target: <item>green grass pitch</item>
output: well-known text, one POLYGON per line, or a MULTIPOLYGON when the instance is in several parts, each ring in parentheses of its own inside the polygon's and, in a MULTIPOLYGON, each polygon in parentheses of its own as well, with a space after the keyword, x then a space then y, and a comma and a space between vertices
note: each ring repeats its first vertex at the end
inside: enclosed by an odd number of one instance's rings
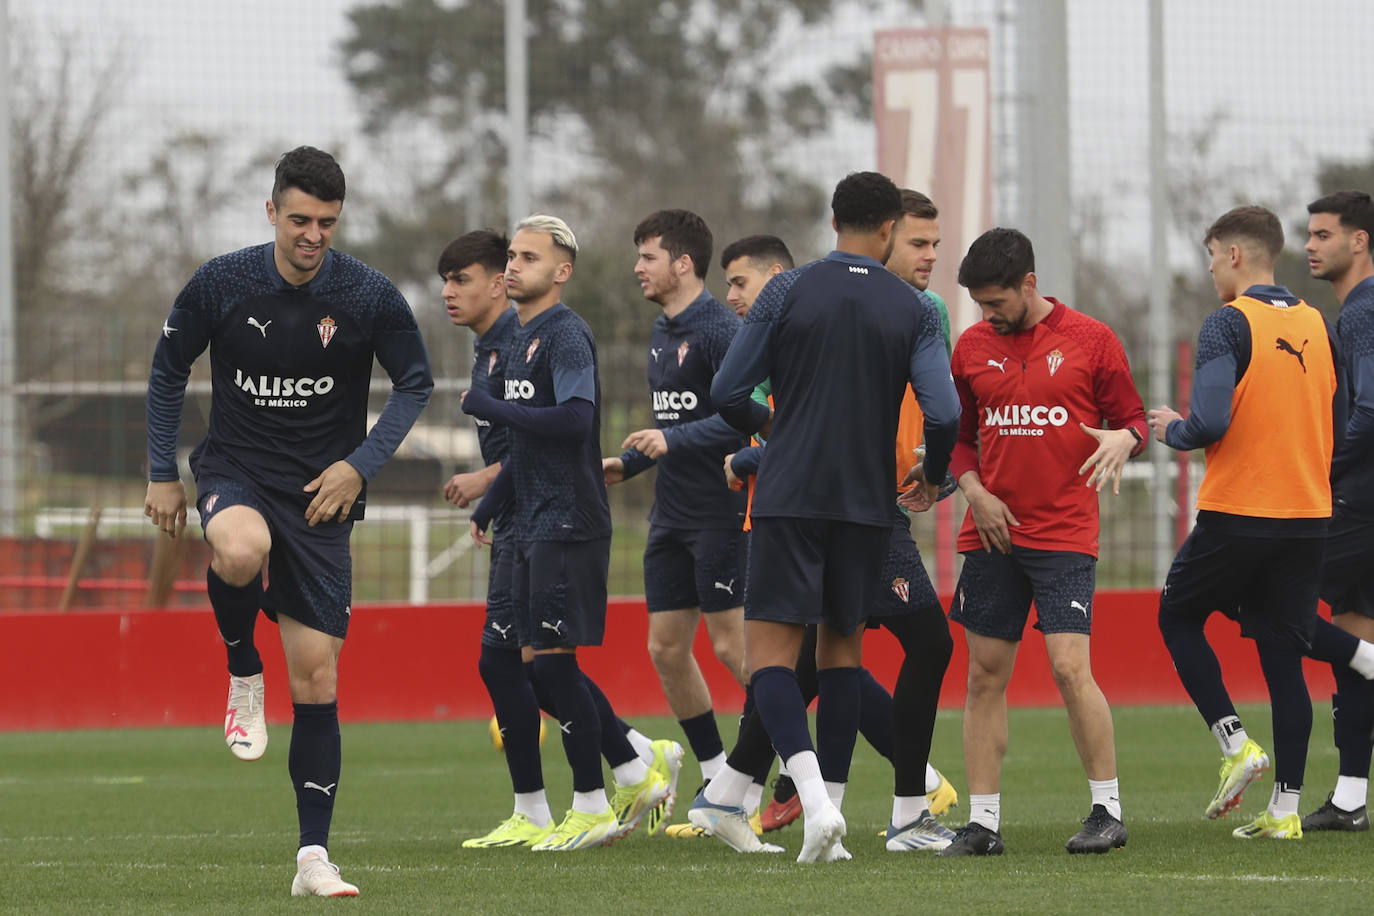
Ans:
MULTIPOLYGON (((789 849, 785 856, 740 856, 714 840, 676 840, 637 833, 611 847, 570 854, 534 854, 524 850, 461 850, 460 839, 483 832, 510 813, 510 792, 502 756, 489 745, 485 722, 434 724, 345 724, 343 772, 330 854, 363 893, 357 900, 292 900, 295 806, 285 771, 289 728, 275 725, 266 758, 250 765, 231 759, 213 728, 0 734, 0 911, 33 913, 296 912, 317 908, 382 913, 980 913, 1354 912, 1367 909, 1373 834, 1312 834, 1298 842, 1234 840, 1229 831, 1262 809, 1273 785, 1269 775, 1249 792, 1237 816, 1210 823, 1201 814, 1215 787, 1218 750, 1193 710, 1181 707, 1125 707, 1114 710, 1129 845, 1104 856, 1067 856, 1063 846, 1089 808, 1087 788, 1060 709, 1014 710, 1003 784, 1003 858, 939 861, 927 854, 888 854, 877 835, 890 816, 891 769, 861 741, 845 803, 852 862, 802 866, 794 861, 802 839, 800 823, 770 836, 789 849)), ((1313 810, 1335 782, 1336 756, 1330 745, 1329 707, 1317 704, 1303 811, 1313 810)), ((959 746, 960 715, 942 712, 937 728, 934 761, 957 783, 962 804, 944 819, 957 827, 966 812, 959 746)), ((556 740, 544 746, 550 798, 559 814, 571 800, 566 765, 556 740)), ((1268 709, 1250 706, 1241 713, 1252 735, 1269 748, 1268 709)), ((679 822, 699 774, 690 762, 683 777, 679 822)), ((639 722, 651 734, 681 737, 668 719, 639 722)))

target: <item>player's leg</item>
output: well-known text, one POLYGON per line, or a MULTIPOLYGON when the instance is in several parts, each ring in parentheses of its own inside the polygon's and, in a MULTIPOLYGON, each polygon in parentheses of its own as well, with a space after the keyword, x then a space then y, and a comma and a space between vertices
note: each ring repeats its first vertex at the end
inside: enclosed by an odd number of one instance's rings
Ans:
MULTIPOLYGON (((915 613, 882 618, 883 623, 902 645, 905 654, 894 689, 890 712, 894 782, 892 813, 885 844, 889 851, 921 850, 940 851, 953 840, 953 832, 936 821, 931 810, 926 778, 940 691, 953 646, 946 619, 937 601, 932 600, 921 605, 915 613)), ((866 692, 863 703, 867 706, 872 700, 866 692)))
POLYGON ((1369 830, 1367 806, 1369 772, 1374 749, 1374 684, 1365 679, 1374 672, 1366 662, 1371 653, 1366 647, 1374 640, 1374 574, 1368 560, 1374 552, 1374 522, 1333 519, 1326 541, 1322 572, 1321 596, 1332 608, 1331 626, 1319 618, 1313 646, 1313 656, 1323 641, 1323 635, 1345 636, 1342 649, 1329 659, 1337 689, 1332 697, 1333 739, 1340 758, 1336 785, 1324 804, 1302 819, 1303 832, 1329 830, 1360 832, 1369 830), (1352 652, 1348 641, 1352 639, 1360 640, 1352 652))
POLYGON ((1209 529, 1201 520, 1185 541, 1171 566, 1159 603, 1159 628, 1181 682, 1217 741, 1222 753, 1218 788, 1205 812, 1210 819, 1225 816, 1241 802, 1244 790, 1269 768, 1269 757, 1247 734, 1225 687, 1219 663, 1204 633, 1204 623, 1215 609, 1238 618, 1240 601, 1254 573, 1254 560, 1247 546, 1209 529))
POLYGON ((310 529, 292 504, 269 506, 270 519, 276 538, 269 564, 269 585, 264 597, 264 610, 278 622, 293 705, 293 721, 287 765, 295 793, 301 844, 291 893, 296 896, 350 896, 358 894, 355 886, 343 881, 328 856, 328 841, 341 773, 341 746, 337 700, 338 660, 348 628, 351 600, 351 557, 348 546, 352 523, 329 523, 310 529))
POLYGON ((694 533, 656 527, 651 528, 643 559, 646 603, 649 614, 648 650, 668 703, 683 730, 692 753, 697 757, 704 780, 709 780, 724 762, 724 746, 715 719, 710 693, 693 652, 697 626, 701 615, 695 559, 692 550, 694 533))
POLYGON ((255 626, 263 600, 262 570, 272 545, 272 535, 255 496, 247 487, 222 479, 203 479, 198 500, 205 537, 211 551, 211 561, 206 574, 208 594, 226 652, 230 679, 224 726, 225 742, 236 757, 245 760, 258 760, 267 748, 268 736, 265 719, 263 665, 255 644, 255 626))
MULTIPOLYGON (((773 796, 760 818, 760 828, 764 833, 779 829, 793 822, 801 815, 802 809, 794 782, 782 764, 775 784, 773 796)), ((817 634, 817 625, 811 624, 806 626, 796 665, 797 677, 803 700, 808 706, 815 697, 817 692, 815 661, 817 634)), ((768 759, 770 766, 773 755, 770 743, 768 759)), ((748 762, 759 764, 757 759, 748 762)))
POLYGON ((710 529, 692 533, 690 541, 697 594, 701 597, 699 605, 714 655, 742 688, 747 687, 748 681, 744 663, 744 639, 743 594, 745 583, 743 532, 737 529, 710 529))
POLYGON ((828 806, 806 784, 810 779, 810 755, 805 751, 785 758, 800 795, 805 819, 805 839, 798 861, 831 861, 850 858, 840 841, 847 829, 841 812, 859 722, 862 649, 865 621, 872 607, 892 528, 835 522, 819 527, 814 538, 823 554, 821 604, 823 617, 818 626, 816 658, 817 678, 816 761, 828 806))
POLYGON ((1088 779, 1092 808, 1081 829, 1067 843, 1069 853, 1103 853, 1126 844, 1127 834, 1122 817, 1111 710, 1091 671, 1090 644, 1096 561, 1092 555, 1062 551, 1024 550, 1019 553, 1022 568, 1030 575, 1038 619, 1036 627, 1043 632, 1052 674, 1065 705, 1072 738, 1088 779))
MULTIPOLYGON (((591 677, 582 671, 582 680, 596 708, 601 730, 601 754, 612 770, 617 787, 612 803, 620 822, 617 837, 627 835, 642 819, 647 823, 650 835, 655 834, 665 819, 671 815, 675 801, 679 773, 685 752, 678 742, 667 739, 651 739, 617 716, 608 698, 591 677), (661 779, 649 779, 649 771, 657 773, 661 779), (659 786, 659 782, 666 784, 666 792, 659 786)), ((559 717, 553 695, 535 673, 532 650, 526 650, 525 673, 540 708, 555 720, 559 717)))
POLYGON ((648 641, 649 653, 659 677, 665 696, 686 737, 688 745, 700 765, 703 781, 709 781, 725 761, 724 745, 716 721, 710 693, 693 652, 696 630, 701 614, 696 607, 650 611, 648 641))
POLYGON ((300 834, 296 876, 292 886, 292 896, 352 896, 358 893, 356 886, 343 881, 328 856, 328 840, 341 773, 341 746, 337 701, 337 662, 344 639, 312 628, 284 613, 277 614, 293 704, 293 723, 287 764, 295 792, 300 834))
POLYGON ((886 848, 890 851, 941 850, 953 839, 954 833, 934 819, 927 794, 926 776, 940 689, 952 654, 953 645, 946 619, 910 532, 910 522, 903 514, 893 526, 869 624, 886 626, 902 647, 904 656, 891 697, 869 676, 862 683, 861 731, 867 738, 874 725, 870 724, 873 713, 880 711, 886 730, 894 776, 892 814, 886 834, 886 848))
POLYGON ((1000 774, 1008 742, 1006 693, 1031 601, 1030 582, 1010 555, 983 550, 966 552, 949 619, 965 627, 969 663, 962 740, 969 791, 970 819, 947 848, 936 853, 940 857, 1002 854, 1005 847, 1000 831, 1000 774))
POLYGON ((478 670, 491 700, 501 735, 514 796, 512 815, 485 835, 464 840, 463 848, 498 848, 533 845, 548 837, 554 826, 543 779, 540 746, 540 708, 524 659, 522 644, 529 640, 528 603, 528 569, 512 541, 497 539, 491 549, 486 620, 482 632, 478 670))
POLYGON ((585 542, 535 542, 527 544, 530 570, 530 606, 534 674, 553 699, 566 756, 572 769, 574 798, 567 816, 547 839, 532 847, 535 851, 571 851, 611 841, 620 826, 607 798, 601 764, 601 717, 575 653, 579 647, 600 645, 604 634, 606 610, 606 587, 609 559, 609 537, 585 542))
POLYGON ((981 855, 999 855, 1004 847, 1000 832, 1000 774, 1008 743, 1006 692, 1017 654, 1018 641, 982 635, 967 629, 969 666, 962 732, 963 751, 968 782, 970 821, 956 833, 956 839, 938 856, 981 855))
POLYGON ((1301 838, 1302 830, 1298 813, 1313 717, 1310 696, 1302 669, 1302 659, 1309 649, 1315 625, 1324 544, 1322 538, 1267 539, 1252 588, 1242 604, 1242 634, 1257 641, 1261 666, 1270 695, 1274 748, 1274 787, 1267 810, 1251 823, 1232 832, 1237 838, 1301 838))

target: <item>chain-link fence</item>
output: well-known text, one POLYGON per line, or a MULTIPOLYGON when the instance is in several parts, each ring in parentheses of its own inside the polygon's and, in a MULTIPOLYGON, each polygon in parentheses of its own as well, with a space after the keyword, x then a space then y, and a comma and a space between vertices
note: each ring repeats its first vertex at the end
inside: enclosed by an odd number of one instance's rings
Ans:
MULTIPOLYGON (((1146 389, 1151 274, 1170 275, 1175 336, 1187 341, 1215 302, 1196 243, 1209 221, 1237 201, 1271 205, 1292 231, 1280 278, 1333 314, 1331 289, 1308 280, 1299 254, 1307 200, 1335 187, 1372 185, 1368 81, 1373 64, 1361 44, 1374 22, 1374 8, 1337 2, 1163 3, 1169 212, 1150 213, 1147 1, 1064 3, 1067 99, 1044 98, 1027 65, 1044 50, 1026 21, 1049 4, 988 0, 792 0, 528 0, 528 171, 509 171, 504 5, 496 0, 302 0, 287 7, 261 0, 213 6, 134 0, 8 0, 9 130, 16 322, 8 365, 16 427, 1 444, 0 523, 7 539, 0 570, 12 606, 144 601, 154 565, 181 601, 196 601, 204 550, 193 537, 185 555, 153 555, 158 540, 141 515, 145 476, 143 397, 155 334, 180 286, 208 256, 269 240, 263 208, 276 155, 303 142, 335 151, 349 177, 349 197, 335 245, 387 272, 409 297, 425 335, 440 386, 415 432, 370 488, 370 517, 354 534, 357 600, 426 601, 482 597, 486 557, 468 548, 463 513, 442 501, 442 482, 479 462, 469 422, 456 409, 471 363, 471 334, 451 327, 438 299, 437 255, 448 240, 469 229, 504 225, 513 181, 535 209, 566 217, 584 249, 565 297, 598 334, 603 380, 603 451, 615 455, 625 434, 650 423, 644 359, 656 305, 643 300, 633 276, 632 226, 654 209, 682 206, 703 214, 718 246, 751 232, 777 233, 805 260, 829 248, 828 191, 846 171, 875 167, 873 57, 875 32, 939 24, 987 30, 992 220, 1032 226, 1025 162, 1059 155, 1069 161, 1069 237, 1035 239, 1049 262, 1066 255, 1074 273, 1047 290, 1115 327, 1146 389), (1158 264, 1146 256, 1152 215, 1169 221, 1170 257, 1158 264), (1028 113, 1066 105, 1068 131, 1043 132, 1028 113)), ((1103 507, 1102 585, 1157 586, 1150 469, 1143 464, 1103 507)), ((613 592, 638 593, 652 475, 613 489, 613 592)), ((181 440, 187 450, 206 429, 205 366, 193 373, 181 440)), ((923 546, 935 543, 932 517, 916 524, 923 546)), ((722 272, 713 264, 707 286, 724 299, 722 272)), ((378 411, 389 387, 379 371, 372 398, 378 411)))

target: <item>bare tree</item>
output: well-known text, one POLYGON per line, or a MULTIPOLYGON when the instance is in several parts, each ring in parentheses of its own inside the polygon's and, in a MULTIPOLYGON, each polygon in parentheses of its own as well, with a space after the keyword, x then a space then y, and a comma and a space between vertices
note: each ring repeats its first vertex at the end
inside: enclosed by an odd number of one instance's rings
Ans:
POLYGON ((50 377, 56 365, 66 361, 60 355, 81 359, 83 341, 69 336, 85 269, 73 270, 73 263, 88 263, 92 248, 83 242, 82 226, 88 224, 102 196, 95 192, 91 174, 101 155, 101 133, 128 76, 127 57, 119 40, 95 54, 72 33, 52 36, 52 53, 39 55, 32 34, 18 27, 13 32, 10 80, 14 243, 17 331, 20 341, 19 378, 50 377), (50 349, 41 343, 54 340, 58 334, 63 346, 50 349))

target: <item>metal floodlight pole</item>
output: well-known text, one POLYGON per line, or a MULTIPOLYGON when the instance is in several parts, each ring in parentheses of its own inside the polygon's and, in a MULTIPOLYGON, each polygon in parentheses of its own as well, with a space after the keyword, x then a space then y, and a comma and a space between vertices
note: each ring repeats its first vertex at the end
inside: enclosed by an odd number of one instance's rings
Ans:
MULTIPOLYGON (((1169 299, 1171 273, 1168 256, 1166 231, 1167 197, 1166 115, 1164 85, 1163 0, 1148 0, 1149 141, 1150 211, 1149 325, 1151 332, 1149 370, 1149 407, 1173 402, 1170 392, 1173 332, 1169 299)), ((1154 562, 1156 581, 1162 582, 1173 559, 1173 512, 1186 511, 1186 507, 1172 505, 1173 494, 1168 475, 1171 462, 1171 451, 1159 442, 1151 447, 1154 562)))
POLYGON ((508 228, 512 231, 517 223, 530 213, 528 118, 529 109, 528 90, 528 55, 527 36, 528 28, 525 0, 505 0, 505 55, 507 130, 507 207, 508 228))
POLYGON ((1014 123, 1019 182, 1016 221, 1012 224, 1024 231, 1034 244, 1040 292, 1071 299, 1074 281, 1070 216, 1071 211, 1067 23, 1066 0, 1038 0, 1016 4, 1015 12, 1018 113, 1014 123))
POLYGON ((0 89, 0 534, 13 535, 17 530, 18 459, 22 446, 15 386, 17 374, 17 353, 13 251, 10 149, 11 140, 10 117, 10 93, 9 25, 7 0, 0 0, 0 77, 5 83, 0 89))

